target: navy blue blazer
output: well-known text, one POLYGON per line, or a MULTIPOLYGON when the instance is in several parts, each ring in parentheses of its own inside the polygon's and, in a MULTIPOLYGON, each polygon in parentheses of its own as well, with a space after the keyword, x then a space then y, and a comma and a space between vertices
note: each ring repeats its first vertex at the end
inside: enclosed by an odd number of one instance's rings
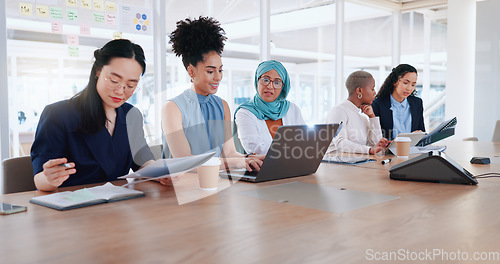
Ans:
POLYGON ((148 160, 154 160, 154 156, 145 141, 142 123, 142 115, 138 109, 127 103, 116 109, 117 114, 115 128, 112 137, 104 126, 97 134, 91 135, 79 130, 81 122, 79 113, 72 102, 65 100, 46 106, 40 117, 31 151, 34 175, 42 171, 44 163, 51 159, 66 157, 69 162, 75 162, 76 173, 71 175, 60 187, 101 182, 116 180, 120 176, 128 174, 131 168, 135 171, 148 160))
MULTIPOLYGON (((393 119, 391 107, 391 103, 390 96, 386 98, 377 98, 373 101, 372 106, 374 112, 376 116, 379 116, 381 125, 382 132, 384 137, 391 140, 397 135, 392 135, 393 127, 393 119)), ((411 127, 411 132, 418 130, 425 131, 424 121, 423 114, 423 104, 422 99, 414 96, 408 96, 407 99, 410 106, 410 112, 412 120, 411 127)))

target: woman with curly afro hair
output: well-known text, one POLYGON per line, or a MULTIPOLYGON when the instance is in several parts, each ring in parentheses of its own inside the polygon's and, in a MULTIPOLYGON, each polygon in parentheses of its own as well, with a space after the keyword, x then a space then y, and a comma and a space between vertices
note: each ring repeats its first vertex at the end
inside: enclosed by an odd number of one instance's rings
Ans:
POLYGON ((229 107, 226 101, 215 95, 218 89, 223 76, 223 67, 221 56, 226 38, 225 33, 218 21, 212 18, 200 16, 196 19, 186 19, 177 22, 177 27, 169 36, 173 51, 176 55, 180 57, 191 79, 191 87, 178 96, 168 100, 162 108, 162 128, 164 135, 164 156, 180 157, 199 154, 215 150, 217 157, 221 158, 222 163, 221 168, 245 168, 250 171, 259 170, 264 156, 254 155, 243 155, 236 150, 231 131, 231 116, 229 107))

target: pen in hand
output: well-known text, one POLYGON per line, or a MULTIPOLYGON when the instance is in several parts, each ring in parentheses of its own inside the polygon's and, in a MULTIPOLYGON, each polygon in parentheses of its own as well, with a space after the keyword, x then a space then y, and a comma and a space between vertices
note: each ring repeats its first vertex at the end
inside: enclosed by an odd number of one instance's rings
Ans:
POLYGON ((390 162, 391 161, 390 157, 389 159, 382 160, 381 163, 382 164, 386 164, 390 162))
POLYGON ((72 166, 68 163, 63 163, 61 164, 58 165, 64 167, 68 168, 72 168, 72 166))

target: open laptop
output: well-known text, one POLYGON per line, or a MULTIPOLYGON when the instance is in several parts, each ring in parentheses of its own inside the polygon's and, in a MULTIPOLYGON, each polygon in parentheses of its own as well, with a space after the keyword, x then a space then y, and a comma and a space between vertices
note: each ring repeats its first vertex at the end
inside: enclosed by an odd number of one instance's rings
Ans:
POLYGON ((312 126, 303 125, 285 126, 279 127, 267 154, 259 171, 233 170, 220 173, 221 177, 252 182, 260 182, 313 174, 317 169, 332 140, 341 128, 341 124, 320 124, 312 126))

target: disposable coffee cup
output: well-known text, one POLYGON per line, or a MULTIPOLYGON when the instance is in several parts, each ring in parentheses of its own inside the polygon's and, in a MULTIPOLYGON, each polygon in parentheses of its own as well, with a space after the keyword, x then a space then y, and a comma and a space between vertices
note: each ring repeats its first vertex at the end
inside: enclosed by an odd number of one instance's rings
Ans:
POLYGON ((221 163, 221 162, 218 158, 212 157, 211 159, 206 162, 197 169, 198 173, 199 183, 201 189, 204 190, 217 190, 218 181, 219 177, 219 167, 221 163))
POLYGON ((396 153, 397 157, 404 158, 408 158, 410 150, 411 140, 410 138, 406 137, 396 137, 396 139, 394 140, 396 143, 396 153))

